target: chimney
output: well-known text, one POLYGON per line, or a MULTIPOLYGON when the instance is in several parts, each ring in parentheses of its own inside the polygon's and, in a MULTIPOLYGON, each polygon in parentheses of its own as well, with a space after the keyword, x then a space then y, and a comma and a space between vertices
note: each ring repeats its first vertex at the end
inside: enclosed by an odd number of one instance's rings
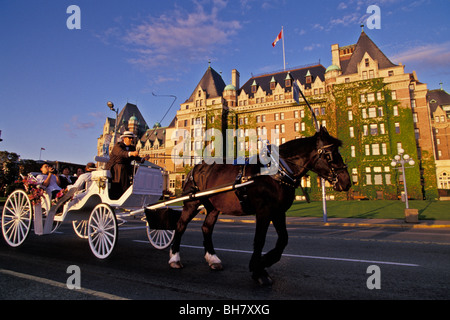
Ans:
POLYGON ((236 88, 236 90, 239 90, 240 86, 240 76, 239 72, 235 69, 233 69, 232 72, 232 80, 231 78, 232 86, 233 84, 236 88))
POLYGON ((332 64, 338 66, 340 68, 341 68, 339 54, 339 46, 338 44, 335 44, 331 45, 332 60, 332 64))

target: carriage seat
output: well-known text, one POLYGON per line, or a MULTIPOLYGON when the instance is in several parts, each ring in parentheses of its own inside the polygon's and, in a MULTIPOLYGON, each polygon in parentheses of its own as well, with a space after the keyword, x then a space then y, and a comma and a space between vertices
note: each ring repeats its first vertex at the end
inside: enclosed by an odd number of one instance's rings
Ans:
POLYGON ((91 180, 95 180, 101 178, 111 178, 111 174, 109 170, 95 170, 97 171, 92 171, 91 176, 91 180))

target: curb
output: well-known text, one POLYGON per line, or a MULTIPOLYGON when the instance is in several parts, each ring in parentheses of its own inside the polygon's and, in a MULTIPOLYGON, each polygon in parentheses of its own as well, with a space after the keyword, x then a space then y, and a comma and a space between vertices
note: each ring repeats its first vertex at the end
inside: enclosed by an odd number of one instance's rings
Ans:
MULTIPOLYGON (((328 227, 332 226, 349 227, 363 227, 382 228, 380 227, 389 228, 419 229, 450 229, 450 221, 446 224, 427 224, 427 221, 419 221, 419 223, 407 223, 401 220, 395 221, 394 223, 386 222, 379 223, 375 222, 367 222, 371 220, 369 218, 364 222, 334 222, 312 221, 292 221, 299 218, 287 217, 286 225, 323 226, 328 227)), ((227 223, 245 223, 254 224, 256 219, 242 219, 239 217, 230 217, 232 216, 224 218, 217 218, 218 222, 227 223)), ((198 217, 193 219, 193 221, 204 221, 204 217, 198 218, 198 217)))

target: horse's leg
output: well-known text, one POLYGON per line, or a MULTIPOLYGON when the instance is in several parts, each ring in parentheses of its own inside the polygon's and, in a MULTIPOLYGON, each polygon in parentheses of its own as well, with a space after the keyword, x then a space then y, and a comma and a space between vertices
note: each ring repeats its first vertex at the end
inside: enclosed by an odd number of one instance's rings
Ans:
POLYGON ((267 285, 271 285, 272 281, 267 272, 262 261, 262 252, 265 242, 267 231, 270 224, 270 219, 268 213, 262 215, 257 213, 256 220, 256 227, 254 241, 254 248, 252 256, 250 262, 249 268, 252 273, 252 278, 260 284, 265 286, 267 285))
POLYGON ((176 227, 174 239, 171 247, 169 264, 171 268, 177 269, 184 268, 180 261, 180 257, 179 253, 180 249, 182 235, 183 235, 186 229, 189 222, 196 216, 198 212, 197 210, 200 203, 199 201, 190 201, 184 203, 182 214, 178 222, 176 227))
POLYGON ((203 237, 204 237, 205 258, 209 265, 212 270, 223 270, 223 265, 222 267, 221 261, 217 256, 214 249, 212 240, 212 236, 213 230, 219 214, 219 211, 207 200, 204 204, 207 211, 207 214, 205 218, 204 222, 202 226, 203 237))
POLYGON ((275 248, 265 254, 262 258, 262 262, 265 268, 271 266, 280 260, 283 252, 288 243, 288 235, 286 225, 286 218, 285 213, 280 213, 271 219, 278 235, 278 237, 275 248))

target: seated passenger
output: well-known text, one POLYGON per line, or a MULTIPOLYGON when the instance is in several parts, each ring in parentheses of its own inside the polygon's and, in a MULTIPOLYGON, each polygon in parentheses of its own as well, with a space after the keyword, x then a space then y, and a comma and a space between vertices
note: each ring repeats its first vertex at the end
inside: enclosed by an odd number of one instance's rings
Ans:
POLYGON ((69 167, 65 166, 62 170, 62 174, 60 176, 59 174, 60 182, 60 187, 63 189, 65 189, 68 185, 72 185, 73 183, 72 178, 70 175, 70 171, 69 167))
POLYGON ((60 185, 60 181, 55 169, 47 163, 44 163, 41 167, 40 169, 42 173, 43 174, 38 175, 36 179, 37 179, 37 183, 42 186, 52 199, 55 198, 59 191, 61 190, 60 185))
POLYGON ((133 140, 135 137, 133 133, 129 131, 125 131, 121 137, 122 141, 118 142, 111 151, 110 158, 105 167, 106 170, 110 170, 112 179, 110 194, 110 199, 119 199, 122 194, 128 189, 131 184, 130 176, 133 174, 131 162, 134 160, 140 162, 142 162, 148 158, 148 156, 144 158, 139 157, 138 152, 132 144, 133 140))
POLYGON ((91 183, 91 177, 92 173, 91 172, 96 170, 96 167, 94 163, 90 162, 86 165, 85 169, 85 173, 81 174, 73 185, 69 185, 66 189, 71 190, 72 188, 76 188, 77 190, 88 189, 91 183))

